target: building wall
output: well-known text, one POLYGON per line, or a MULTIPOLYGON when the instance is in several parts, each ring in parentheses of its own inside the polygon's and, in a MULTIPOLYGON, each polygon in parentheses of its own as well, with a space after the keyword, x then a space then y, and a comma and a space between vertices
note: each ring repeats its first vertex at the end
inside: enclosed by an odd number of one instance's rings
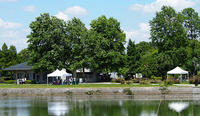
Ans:
POLYGON ((46 83, 46 76, 42 73, 36 73, 33 71, 14 71, 14 76, 13 74, 14 78, 15 79, 19 79, 26 78, 26 80, 31 80, 36 82, 37 83, 46 83))

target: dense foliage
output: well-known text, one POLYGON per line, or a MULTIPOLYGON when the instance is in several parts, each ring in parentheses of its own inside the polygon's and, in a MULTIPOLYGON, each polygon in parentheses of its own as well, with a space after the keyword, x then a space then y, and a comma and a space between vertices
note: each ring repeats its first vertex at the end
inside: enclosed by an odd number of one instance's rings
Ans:
MULTIPOLYGON (((14 65, 18 63, 17 56, 17 52, 15 46, 11 45, 8 49, 8 47, 5 43, 1 46, 3 47, 0 49, 0 69, 3 69, 10 66, 14 65)), ((8 75, 11 74, 6 71, 4 71, 0 70, 0 74, 3 75, 8 75)))
POLYGON ((2 49, 0 51, 0 65, 2 69, 18 63, 25 62, 32 64, 35 70, 40 72, 45 71, 52 71, 58 68, 65 68, 71 71, 83 68, 88 68, 99 73, 103 72, 104 73, 117 72, 125 77, 125 79, 130 79, 137 73, 142 73, 144 77, 148 78, 161 77, 165 78, 167 71, 179 66, 190 72, 190 75, 196 75, 199 68, 198 64, 200 63, 200 18, 198 14, 194 9, 190 8, 183 9, 182 11, 178 12, 171 7, 163 6, 160 11, 156 13, 156 14, 150 22, 150 42, 144 42, 136 43, 131 40, 129 40, 125 49, 125 43, 126 37, 124 31, 121 29, 120 24, 114 17, 107 18, 106 16, 101 16, 96 19, 91 21, 90 25, 90 29, 87 29, 80 19, 74 18, 66 22, 46 13, 39 15, 30 25, 31 32, 28 36, 28 47, 17 54, 16 49, 14 46, 7 47, 6 44, 2 45, 2 49))

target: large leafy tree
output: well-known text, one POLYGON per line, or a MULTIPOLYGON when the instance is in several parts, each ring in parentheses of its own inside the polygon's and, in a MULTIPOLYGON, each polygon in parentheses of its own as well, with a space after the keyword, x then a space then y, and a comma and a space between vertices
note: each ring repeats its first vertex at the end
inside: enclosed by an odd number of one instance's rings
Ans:
POLYGON ((186 62, 187 56, 185 48, 188 44, 188 40, 186 31, 183 25, 182 24, 182 16, 178 15, 178 13, 171 7, 163 6, 160 12, 157 12, 155 17, 150 21, 151 31, 151 35, 150 39, 152 40, 152 44, 156 47, 158 48, 158 53, 159 53, 157 57, 158 71, 160 72, 160 76, 166 76, 166 72, 176 66, 181 66, 186 62))
POLYGON ((70 70, 75 71, 78 69, 83 68, 88 68, 88 63, 89 63, 86 57, 85 57, 87 53, 85 49, 86 49, 85 44, 87 44, 86 41, 88 39, 87 34, 88 36, 87 31, 88 31, 84 24, 82 23, 80 19, 76 18, 73 18, 73 19, 67 22, 66 29, 66 33, 67 41, 66 41, 69 45, 69 54, 65 57, 69 57, 69 59, 66 59, 66 62, 68 62, 69 66, 70 70))
POLYGON ((155 17, 150 21, 151 33, 150 31, 151 36, 150 38, 152 41, 153 45, 154 45, 159 48, 159 52, 164 52, 169 50, 173 50, 174 48, 178 48, 183 47, 187 45, 187 34, 184 28, 178 15, 175 10, 171 7, 165 6, 163 6, 160 12, 157 12, 155 17))
POLYGON ((196 65, 200 63, 200 50, 199 46, 200 34, 200 19, 197 12, 193 9, 191 8, 187 8, 185 9, 179 13, 182 18, 183 25, 187 33, 187 36, 190 41, 189 42, 188 46, 186 47, 187 53, 187 61, 184 66, 188 69, 191 74, 197 74, 197 67, 196 65))
MULTIPOLYGON (((17 52, 15 46, 11 45, 8 49, 8 47, 5 43, 2 45, 2 49, 0 51, 0 68, 1 68, 3 69, 13 65, 17 64, 17 52)), ((0 73, 2 73, 3 75, 7 75, 10 74, 6 71, 1 71, 0 73)))
POLYGON ((33 64, 33 68, 37 71, 41 72, 44 71, 51 71, 57 69, 55 68, 60 68, 67 65, 69 63, 65 62, 67 57, 67 53, 69 49, 68 45, 66 41, 66 22, 48 14, 49 13, 46 13, 42 14, 38 17, 35 18, 37 19, 30 24, 31 33, 26 37, 30 38, 28 40, 29 46, 28 44, 28 49, 30 52, 31 58, 30 56, 29 63, 33 64))
POLYGON ((18 59, 17 57, 18 61, 18 63, 20 63, 27 62, 31 56, 30 53, 30 51, 26 48, 22 50, 17 54, 18 59))
POLYGON ((185 9, 181 12, 179 13, 181 17, 182 15, 183 24, 187 33, 187 35, 188 39, 195 40, 196 40, 200 39, 200 19, 198 15, 198 11, 197 13, 194 9, 190 8, 187 8, 185 9))
POLYGON ((90 52, 89 57, 88 57, 91 62, 91 68, 99 72, 107 72, 118 71, 121 65, 125 48, 124 49, 125 39, 125 34, 120 27, 120 23, 114 18, 107 18, 104 16, 102 16, 97 19, 92 21, 90 25, 91 25, 90 34, 90 40, 89 40, 91 43, 88 42, 88 47, 87 47, 90 52), (93 48, 92 50, 90 49, 93 48))
POLYGON ((129 40, 127 48, 127 66, 129 75, 131 75, 131 76, 138 72, 138 67, 139 61, 138 63, 140 56, 138 55, 140 55, 137 50, 136 47, 135 43, 133 41, 129 40))
POLYGON ((137 67, 137 72, 140 73, 138 72, 142 73, 143 76, 147 78, 151 77, 153 75, 157 76, 157 68, 158 70, 157 66, 156 57, 158 54, 158 49, 153 47, 151 43, 149 42, 141 42, 137 44, 136 43, 136 47, 137 53, 139 56, 137 67))

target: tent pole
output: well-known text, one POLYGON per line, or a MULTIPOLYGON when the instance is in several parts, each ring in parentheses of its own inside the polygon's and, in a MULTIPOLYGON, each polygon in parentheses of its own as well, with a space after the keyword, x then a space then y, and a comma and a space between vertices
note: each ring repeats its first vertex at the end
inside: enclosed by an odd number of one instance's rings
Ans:
POLYGON ((48 84, 48 76, 47 78, 47 86, 48 84))

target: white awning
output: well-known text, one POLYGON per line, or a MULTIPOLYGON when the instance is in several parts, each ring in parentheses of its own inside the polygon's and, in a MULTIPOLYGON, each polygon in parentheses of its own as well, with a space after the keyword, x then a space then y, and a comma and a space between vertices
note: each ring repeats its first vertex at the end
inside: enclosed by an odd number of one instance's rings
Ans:
POLYGON ((63 77, 66 76, 64 77, 68 76, 72 76, 72 74, 66 72, 64 69, 60 71, 57 69, 57 70, 47 75, 47 77, 63 77))
POLYGON ((188 71, 186 71, 180 68, 181 67, 177 67, 172 70, 167 72, 167 74, 188 74, 188 71))
POLYGON ((57 70, 49 74, 47 74, 47 77, 53 77, 62 76, 62 75, 58 69, 57 70))

